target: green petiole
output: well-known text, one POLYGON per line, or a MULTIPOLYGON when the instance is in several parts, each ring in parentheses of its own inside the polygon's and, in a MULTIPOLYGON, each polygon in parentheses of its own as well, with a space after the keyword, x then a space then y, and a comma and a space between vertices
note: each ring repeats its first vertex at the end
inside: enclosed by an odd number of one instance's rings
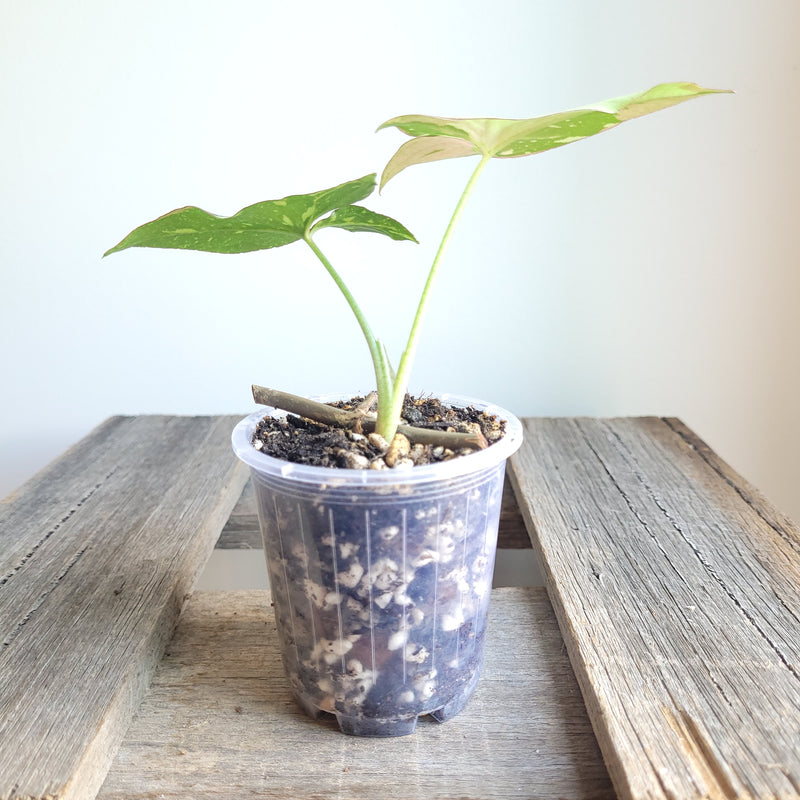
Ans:
POLYGON ((391 430, 393 436, 401 416, 403 400, 406 394, 410 372, 418 345, 423 319, 425 315, 432 287, 438 274, 440 263, 448 247, 454 231, 459 221, 466 203, 469 198, 480 175, 491 157, 490 155, 483 155, 478 165, 471 175, 462 193, 451 217, 433 261, 416 312, 405 349, 402 355, 392 389, 392 403, 386 425, 387 430, 391 430))
POLYGON ((471 175, 455 207, 431 265, 419 302, 406 345, 395 376, 392 371, 385 348, 375 337, 363 312, 344 281, 307 232, 303 238, 324 266, 344 296, 358 322, 369 348, 377 383, 378 399, 376 430, 389 443, 394 437, 400 422, 405 394, 431 292, 443 258, 465 206, 481 173, 492 156, 485 153, 471 175))
MULTIPOLYGON (((310 233, 304 235, 304 240, 320 261, 341 291, 357 320, 368 346, 375 373, 378 396, 378 422, 375 429, 382 435, 389 434, 388 428, 381 428, 380 421, 391 413, 393 388, 392 381, 392 374, 385 348, 375 337, 363 312, 346 284, 328 259, 312 239, 310 233)), ((392 438, 397 425, 391 432, 392 438)))

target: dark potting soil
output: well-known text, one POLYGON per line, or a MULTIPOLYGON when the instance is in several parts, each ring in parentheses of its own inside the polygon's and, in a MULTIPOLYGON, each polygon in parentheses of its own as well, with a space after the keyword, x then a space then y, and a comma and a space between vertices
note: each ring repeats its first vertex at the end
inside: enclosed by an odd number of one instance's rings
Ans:
MULTIPOLYGON (((444 461, 473 452, 471 448, 452 448, 446 444, 422 444, 411 441, 399 433, 391 444, 375 433, 369 434, 328 425, 290 414, 284 417, 265 417, 258 425, 253 437, 253 446, 264 453, 283 460, 306 465, 337 468, 380 469, 392 467, 405 468, 444 461)), ((474 433, 479 430, 490 445, 502 438, 505 431, 505 421, 495 416, 471 407, 463 408, 443 404, 436 398, 407 396, 404 402, 401 422, 415 427, 462 433, 474 433)), ((355 410, 363 401, 364 397, 355 397, 349 400, 330 404, 346 410, 355 410)))

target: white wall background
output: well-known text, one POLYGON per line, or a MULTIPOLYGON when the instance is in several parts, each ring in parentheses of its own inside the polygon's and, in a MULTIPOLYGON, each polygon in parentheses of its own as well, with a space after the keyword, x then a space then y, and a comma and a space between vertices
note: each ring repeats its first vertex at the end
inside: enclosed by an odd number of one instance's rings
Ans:
MULTIPOLYGON (((800 452, 797 228, 800 176, 800 5, 795 0, 515 1, 289 3, 270 0, 141 0, 137 2, 0 0, 0 496, 6 493, 109 415, 157 412, 192 414, 247 411, 251 381, 304 393, 368 388, 372 372, 357 330, 334 287, 302 245, 245 257, 135 250, 101 261, 100 255, 134 226, 185 203, 226 215, 251 202, 320 189, 380 169, 404 137, 395 131, 373 132, 379 123, 399 113, 516 117, 548 113, 680 79, 737 91, 736 95, 699 99, 568 148, 528 159, 496 162, 486 171, 446 264, 412 384, 416 390, 443 389, 493 400, 523 415, 678 415, 787 512, 800 519, 800 452)), ((439 232, 472 166, 462 160, 414 168, 397 178, 371 206, 399 218, 419 236, 421 247, 332 230, 320 236, 396 357, 439 232)))

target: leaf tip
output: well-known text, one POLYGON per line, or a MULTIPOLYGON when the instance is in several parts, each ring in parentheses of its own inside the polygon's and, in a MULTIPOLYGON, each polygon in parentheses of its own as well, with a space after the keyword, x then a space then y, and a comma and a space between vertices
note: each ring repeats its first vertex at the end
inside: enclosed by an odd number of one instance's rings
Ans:
POLYGON ((121 242, 106 251, 102 254, 101 258, 104 258, 113 253, 118 252, 123 249, 126 249, 122 246, 122 242, 121 242))
POLYGON ((384 169, 381 175, 378 191, 381 195, 384 188, 392 178, 396 176, 402 169, 389 169, 392 166, 391 161, 384 169))
POLYGON ((396 122, 400 117, 396 117, 388 120, 382 123, 377 127, 375 131, 376 133, 384 129, 391 127, 395 127, 396 122))

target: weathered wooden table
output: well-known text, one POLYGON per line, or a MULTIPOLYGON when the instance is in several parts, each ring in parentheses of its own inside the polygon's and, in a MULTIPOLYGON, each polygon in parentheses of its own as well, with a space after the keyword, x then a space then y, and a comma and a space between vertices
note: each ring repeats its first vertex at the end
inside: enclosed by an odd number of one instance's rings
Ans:
POLYGON ((255 796, 282 798, 800 798, 800 532, 676 419, 526 419, 526 442, 512 463, 500 545, 520 546, 517 505, 546 575, 547 589, 495 588, 484 677, 466 712, 443 725, 422 720, 413 736, 379 740, 354 739, 304 717, 292 701, 282 674, 267 592, 190 592, 218 538, 243 544, 255 526, 245 471, 228 446, 233 417, 117 417, 107 421, 0 506, 0 798, 209 798, 255 796))

